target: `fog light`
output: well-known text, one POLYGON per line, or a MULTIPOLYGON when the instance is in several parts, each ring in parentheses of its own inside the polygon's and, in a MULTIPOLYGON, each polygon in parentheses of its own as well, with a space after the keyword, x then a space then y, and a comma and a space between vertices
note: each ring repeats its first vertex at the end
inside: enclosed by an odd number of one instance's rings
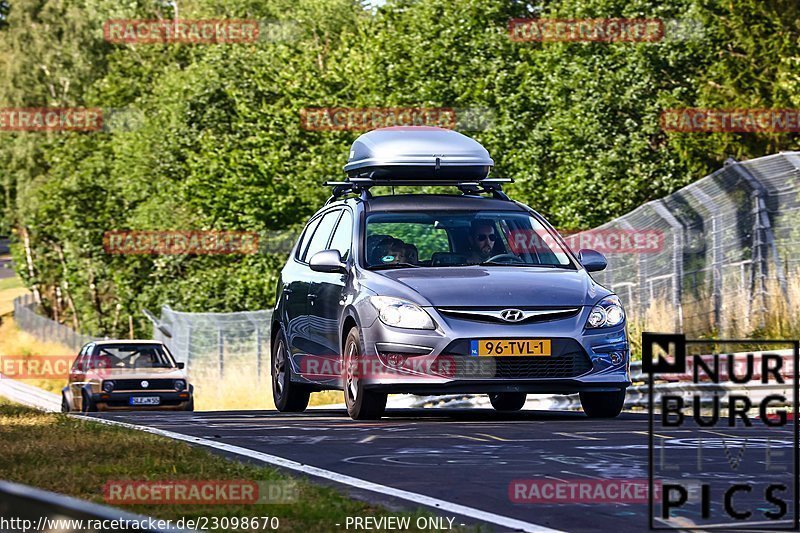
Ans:
POLYGON ((610 359, 613 364, 618 364, 622 362, 623 358, 623 354, 619 352, 611 352, 609 355, 610 359))
POLYGON ((399 354, 393 353, 386 356, 388 366, 398 367, 402 366, 404 361, 404 357, 399 354))
POLYGON ((113 381, 103 381, 102 390, 108 393, 109 393, 113 391, 115 385, 113 381))

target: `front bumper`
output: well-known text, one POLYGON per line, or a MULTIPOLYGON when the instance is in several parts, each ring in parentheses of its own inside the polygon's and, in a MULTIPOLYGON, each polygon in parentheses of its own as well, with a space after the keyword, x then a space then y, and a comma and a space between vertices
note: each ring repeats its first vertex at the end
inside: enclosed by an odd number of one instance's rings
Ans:
POLYGON ((92 394, 92 401, 99 411, 147 410, 185 410, 193 399, 193 392, 187 391, 123 391, 108 393, 104 392, 92 394), (130 405, 131 397, 159 397, 159 405, 130 405))
POLYGON ((585 307, 573 316, 562 319, 524 324, 490 323, 441 315, 431 308, 425 308, 437 324, 437 330, 409 330, 388 326, 376 319, 371 321, 367 327, 361 326, 366 356, 377 363, 378 369, 364 376, 364 388, 389 393, 411 393, 426 394, 511 392, 565 394, 580 392, 611 392, 629 387, 630 348, 624 324, 615 327, 590 330, 583 328, 591 308, 585 307), (496 358, 469 356, 470 340, 482 339, 500 339, 546 338, 552 341, 552 357, 522 358, 517 356, 496 358), (405 372, 398 370, 396 362, 403 358, 416 361, 415 369, 435 367, 435 372, 405 372), (441 372, 442 360, 455 366, 455 372, 441 372), (465 365, 474 371, 462 371, 465 365), (395 354, 392 364, 388 354, 395 354), (483 366, 475 372, 477 363, 483 366))

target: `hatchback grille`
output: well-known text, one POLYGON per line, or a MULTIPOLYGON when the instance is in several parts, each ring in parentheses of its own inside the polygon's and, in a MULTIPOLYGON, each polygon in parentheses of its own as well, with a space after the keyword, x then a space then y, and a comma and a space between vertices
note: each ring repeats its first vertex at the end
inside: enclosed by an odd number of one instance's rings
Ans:
POLYGON ((512 378, 516 379, 529 378, 570 378, 579 376, 589 371, 592 367, 591 363, 582 352, 554 358, 544 357, 476 357, 465 356, 456 358, 456 376, 466 379, 491 378, 512 378))
POLYGON ((541 322, 566 318, 574 316, 579 312, 580 308, 574 307, 570 308, 513 308, 514 311, 520 311, 520 319, 510 320, 504 319, 501 314, 505 310, 512 310, 507 308, 437 308, 437 311, 444 316, 458 319, 485 322, 500 323, 526 324, 536 322, 541 322))
POLYGON ((118 380, 113 380, 115 385, 115 390, 175 390, 174 386, 175 380, 171 379, 143 379, 120 379, 118 380), (142 382, 148 382, 148 387, 142 387, 142 382))

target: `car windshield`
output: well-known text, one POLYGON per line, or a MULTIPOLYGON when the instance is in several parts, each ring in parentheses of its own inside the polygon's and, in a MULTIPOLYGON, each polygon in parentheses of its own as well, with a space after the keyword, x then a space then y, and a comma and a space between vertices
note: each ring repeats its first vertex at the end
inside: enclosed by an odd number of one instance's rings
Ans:
POLYGON ((97 355, 93 358, 97 366, 105 368, 124 368, 137 369, 160 368, 173 368, 175 364, 171 356, 161 344, 150 345, 132 344, 124 345, 102 346, 98 347, 97 355))
POLYGON ((467 211, 463 212, 400 212, 370 214, 366 220, 365 264, 372 269, 388 268, 441 267, 479 265, 488 266, 537 266, 555 268, 575 268, 558 237, 544 226, 541 221, 528 213, 516 211, 467 211))

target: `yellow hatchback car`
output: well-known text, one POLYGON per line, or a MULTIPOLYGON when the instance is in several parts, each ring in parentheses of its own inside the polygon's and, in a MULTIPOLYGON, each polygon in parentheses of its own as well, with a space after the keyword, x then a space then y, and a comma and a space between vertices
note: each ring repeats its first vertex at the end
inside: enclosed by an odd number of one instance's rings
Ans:
POLYGON ((182 362, 177 363, 165 345, 161 342, 149 340, 108 340, 88 343, 81 349, 70 370, 67 386, 62 389, 62 412, 79 411, 87 412, 119 410, 169 410, 194 411, 193 387, 189 382, 182 362))

